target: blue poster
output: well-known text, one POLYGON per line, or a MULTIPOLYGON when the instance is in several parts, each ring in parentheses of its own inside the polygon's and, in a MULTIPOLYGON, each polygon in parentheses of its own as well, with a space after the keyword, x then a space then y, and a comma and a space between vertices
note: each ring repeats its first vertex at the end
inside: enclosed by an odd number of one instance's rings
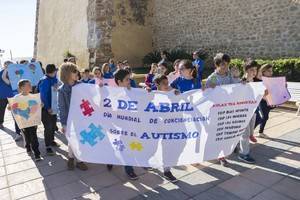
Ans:
POLYGON ((17 89, 18 81, 22 79, 27 79, 31 81, 32 86, 36 86, 43 75, 43 72, 39 63, 30 63, 28 64, 13 64, 9 65, 8 70, 8 74, 12 89, 15 90, 17 89))

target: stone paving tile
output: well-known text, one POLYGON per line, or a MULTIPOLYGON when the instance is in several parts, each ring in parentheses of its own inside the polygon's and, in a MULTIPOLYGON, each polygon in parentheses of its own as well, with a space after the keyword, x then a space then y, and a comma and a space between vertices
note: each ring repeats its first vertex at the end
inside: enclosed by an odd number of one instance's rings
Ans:
POLYGON ((11 186, 27 182, 31 180, 37 179, 42 177, 38 169, 37 168, 34 168, 27 170, 11 174, 7 176, 9 185, 11 186))
POLYGON ((10 200, 11 198, 11 196, 8 188, 4 188, 6 189, 0 189, 0 195, 1 199, 6 200, 10 200))
POLYGON ((44 191, 46 192, 43 192, 32 195, 19 199, 21 200, 53 200, 53 198, 50 193, 51 192, 44 191))
POLYGON ((241 176, 237 176, 220 184, 219 187, 220 187, 228 192, 229 192, 237 196, 242 199, 249 199, 253 197, 264 190, 265 188, 265 187, 259 184, 253 182, 241 176))
POLYGON ((210 188, 217 184, 218 179, 217 178, 206 173, 202 171, 197 171, 184 177, 179 180, 176 184, 179 188, 182 191, 186 194, 190 196, 193 196, 210 188))
POLYGON ((0 190, 8 187, 7 178, 8 177, 3 176, 1 177, 0 178, 0 190))
POLYGON ((292 199, 279 193, 269 189, 267 190, 266 190, 259 194, 250 200, 292 200, 292 199))
POLYGON ((299 200, 300 198, 300 182, 299 180, 288 177, 289 178, 285 178, 281 181, 273 186, 272 185, 272 189, 282 194, 285 194, 287 196, 291 197, 291 198, 299 200))
POLYGON ((43 178, 39 178, 41 179, 38 179, 26 182, 27 183, 20 184, 10 187, 10 188, 12 199, 18 199, 33 195, 41 192, 45 191, 45 187, 44 185, 43 178))
MULTIPOLYGON (((269 135, 271 140, 265 139, 259 139, 258 144, 252 145, 251 153, 257 161, 256 165, 241 163, 234 154, 228 158, 231 165, 227 168, 220 166, 216 160, 197 164, 172 168, 173 174, 180 179, 177 184, 170 183, 162 177, 161 171, 148 172, 142 168, 135 167, 135 171, 140 176, 138 181, 129 181, 122 166, 115 166, 111 172, 107 172, 106 165, 88 164, 89 170, 84 172, 77 169, 69 172, 66 167, 67 146, 63 143, 67 141, 63 135, 56 135, 56 141, 62 145, 56 151, 56 156, 45 156, 45 149, 43 137, 43 129, 40 125, 38 134, 43 161, 36 163, 26 154, 22 142, 14 143, 13 138, 15 134, 11 131, 6 133, 0 129, 0 199, 43 199, 103 199, 175 199, 231 199, 235 200, 246 199, 297 199, 299 195, 295 188, 299 188, 300 172, 299 166, 300 152, 300 121, 294 117, 294 113, 288 113, 276 110, 271 112, 271 116, 265 133, 269 135)), ((10 119, 5 123, 11 130, 15 129, 10 119)))
POLYGON ((241 200, 241 198, 240 198, 229 192, 228 192, 217 186, 216 187, 209 189, 209 190, 199 194, 194 197, 193 198, 193 199, 198 200, 232 200, 241 200))
POLYGON ((262 185, 266 187, 270 187, 284 178, 284 176, 264 169, 257 167, 257 168, 249 170, 248 170, 240 175, 254 182, 262 185))

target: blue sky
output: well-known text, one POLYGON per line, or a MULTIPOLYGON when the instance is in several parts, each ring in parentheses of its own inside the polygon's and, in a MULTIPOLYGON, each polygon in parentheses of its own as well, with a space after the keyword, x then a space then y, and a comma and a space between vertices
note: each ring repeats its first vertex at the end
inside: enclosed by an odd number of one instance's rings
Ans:
POLYGON ((33 55, 34 36, 35 28, 35 14, 36 0, 0 0, 0 49, 4 49, 7 53, 4 54, 4 57, 8 57, 9 50, 12 50, 13 57, 32 57, 33 55))

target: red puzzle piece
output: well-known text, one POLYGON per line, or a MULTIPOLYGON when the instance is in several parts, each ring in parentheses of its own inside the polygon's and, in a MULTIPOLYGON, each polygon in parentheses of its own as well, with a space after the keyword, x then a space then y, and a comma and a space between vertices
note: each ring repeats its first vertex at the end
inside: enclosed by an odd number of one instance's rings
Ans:
POLYGON ((94 111, 94 110, 89 101, 84 99, 82 99, 82 104, 81 102, 80 107, 84 116, 91 116, 94 111))

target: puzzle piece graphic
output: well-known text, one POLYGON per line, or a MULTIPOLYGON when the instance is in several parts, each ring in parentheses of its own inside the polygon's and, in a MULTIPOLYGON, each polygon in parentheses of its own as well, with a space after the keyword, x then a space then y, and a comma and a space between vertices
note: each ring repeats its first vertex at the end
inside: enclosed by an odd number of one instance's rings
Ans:
POLYGON ((113 143, 118 151, 124 151, 125 147, 125 146, 121 140, 119 140, 115 139, 113 143))
POLYGON ((138 151, 142 151, 143 149, 142 143, 138 142, 131 142, 130 144, 130 148, 133 152, 135 150, 138 151))
POLYGON ((26 119, 27 120, 28 120, 30 116, 29 117, 30 109, 30 108, 25 109, 27 110, 22 110, 18 108, 16 109, 13 110, 13 111, 15 114, 20 116, 26 119))
POLYGON ((97 138, 100 141, 104 139, 105 135, 102 131, 103 130, 101 126, 95 126, 92 122, 89 126, 90 132, 88 132, 85 130, 80 132, 80 134, 82 139, 79 141, 83 144, 87 143, 86 142, 91 146, 93 146, 97 144, 97 138))
POLYGON ((80 107, 84 116, 91 116, 94 111, 94 110, 89 101, 84 99, 82 99, 82 104, 81 102, 80 107))

